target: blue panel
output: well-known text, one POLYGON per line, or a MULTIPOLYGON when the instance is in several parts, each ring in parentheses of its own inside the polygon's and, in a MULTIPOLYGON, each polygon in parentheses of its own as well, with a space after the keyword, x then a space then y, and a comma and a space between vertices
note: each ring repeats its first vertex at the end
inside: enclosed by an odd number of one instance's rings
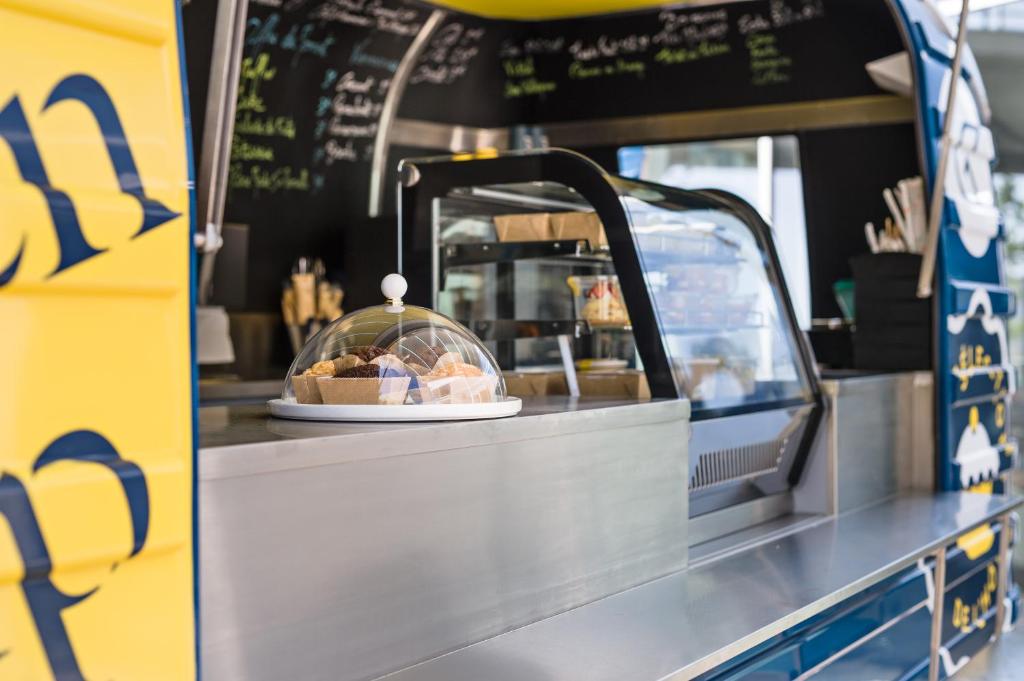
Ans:
MULTIPOLYGON (((937 265, 938 333, 937 401, 938 405, 938 482, 940 489, 955 490, 978 477, 976 469, 1004 470, 1014 457, 999 454, 993 466, 990 447, 1006 444, 1007 416, 996 412, 1005 394, 1012 394, 1016 384, 1007 373, 1005 317, 1014 312, 1016 303, 1006 287, 1003 266, 1003 230, 988 192, 992 189, 991 167, 994 151, 986 120, 988 104, 977 65, 968 47, 964 55, 962 73, 966 87, 960 87, 953 128, 955 143, 950 157, 949 174, 943 186, 946 196, 937 265), (974 361, 979 356, 988 367, 974 361), (978 433, 978 422, 986 432, 978 433)), ((930 192, 934 185, 944 114, 946 92, 943 81, 949 79, 954 42, 936 14, 919 0, 891 0, 909 41, 908 50, 914 65, 925 180, 930 192)))
POLYGON ((1004 250, 1001 239, 993 240, 983 257, 977 258, 970 255, 964 247, 962 239, 958 235, 960 229, 955 222, 948 222, 941 241, 942 245, 942 256, 950 266, 949 277, 968 281, 990 284, 999 284, 1003 280, 1000 264, 1004 258, 1004 250))
MULTIPOLYGON (((951 583, 946 592, 943 614, 942 640, 945 646, 951 651, 962 644, 964 637, 978 630, 985 630, 989 637, 992 632, 992 624, 988 618, 995 615, 998 580, 998 569, 995 560, 978 567, 960 580, 951 583)), ((965 648, 961 648, 961 654, 974 654, 965 648)))
POLYGON ((929 658, 931 612, 926 608, 922 608, 897 622, 893 626, 853 649, 829 665, 819 678, 864 679, 896 679, 914 677, 923 670, 926 675, 929 658))
POLYGON ((929 615, 926 607, 922 607, 912 615, 908 613, 923 603, 928 597, 925 574, 917 567, 913 567, 855 596, 700 677, 704 681, 736 681, 740 679, 755 679, 759 681, 790 680, 839 655, 847 648, 870 636, 884 626, 901 620, 913 623, 905 630, 894 626, 901 634, 900 648, 917 662, 928 658, 929 615), (924 613, 923 638, 913 631, 920 629, 920 613, 924 613))
MULTIPOLYGON (((952 584, 957 582, 962 578, 994 560, 997 556, 1002 528, 997 522, 992 525, 991 543, 986 550, 972 558, 967 552, 955 543, 947 547, 946 562, 946 574, 945 579, 947 584, 952 584)), ((970 548, 981 548, 976 545, 970 548)))
MULTIPOLYGON (((985 289, 991 302, 992 314, 1003 317, 1013 317, 1016 313, 1016 296, 1013 290, 1005 286, 986 286, 985 289)), ((968 314, 972 298, 979 287, 975 283, 953 279, 949 282, 951 289, 951 309, 954 314, 968 314)))

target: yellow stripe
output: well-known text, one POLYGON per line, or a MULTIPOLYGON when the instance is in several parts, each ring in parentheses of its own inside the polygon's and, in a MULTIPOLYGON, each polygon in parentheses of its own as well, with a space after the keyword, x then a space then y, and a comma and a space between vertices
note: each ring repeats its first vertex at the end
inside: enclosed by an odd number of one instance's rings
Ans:
POLYGON ((31 14, 66 24, 75 25, 109 35, 113 35, 133 41, 157 45, 163 44, 170 38, 167 23, 124 8, 88 0, 47 0, 43 2, 36 0, 0 0, 0 9, 9 9, 25 14, 31 14))
MULTIPOLYGON (((664 1, 640 0, 561 0, 557 2, 546 2, 542 0, 442 0, 431 3, 476 15, 496 18, 517 19, 536 19, 595 15, 666 6, 664 1)), ((675 4, 693 4, 684 2, 675 4)))
POLYGON ((987 553, 992 547, 994 543, 994 533, 990 524, 985 524, 977 528, 958 537, 957 542, 957 546, 964 551, 970 560, 976 560, 987 553))

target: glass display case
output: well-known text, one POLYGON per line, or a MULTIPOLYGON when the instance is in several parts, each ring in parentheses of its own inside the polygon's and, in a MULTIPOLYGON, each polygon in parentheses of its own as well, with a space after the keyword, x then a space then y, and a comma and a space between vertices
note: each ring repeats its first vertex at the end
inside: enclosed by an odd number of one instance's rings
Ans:
POLYGON ((468 156, 405 160, 400 168, 400 267, 413 288, 431 295, 418 301, 453 316, 490 344, 504 371, 555 363, 574 373, 567 353, 584 362, 641 368, 654 398, 689 398, 693 424, 690 457, 691 513, 695 515, 784 490, 795 482, 823 408, 811 353, 795 321, 769 228, 748 204, 725 192, 683 190, 611 176, 582 155, 563 150, 543 150, 484 157, 468 156))

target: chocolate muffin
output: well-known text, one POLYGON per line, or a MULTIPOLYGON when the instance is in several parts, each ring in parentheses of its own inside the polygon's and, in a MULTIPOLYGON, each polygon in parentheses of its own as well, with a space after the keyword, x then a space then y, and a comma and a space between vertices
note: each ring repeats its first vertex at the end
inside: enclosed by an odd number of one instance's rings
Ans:
POLYGON ((348 368, 337 374, 337 378, 376 378, 381 377, 381 367, 373 364, 365 364, 348 368))
POLYGON ((368 363, 375 358, 388 353, 385 349, 377 346, 360 346, 349 349, 348 353, 356 356, 368 363))

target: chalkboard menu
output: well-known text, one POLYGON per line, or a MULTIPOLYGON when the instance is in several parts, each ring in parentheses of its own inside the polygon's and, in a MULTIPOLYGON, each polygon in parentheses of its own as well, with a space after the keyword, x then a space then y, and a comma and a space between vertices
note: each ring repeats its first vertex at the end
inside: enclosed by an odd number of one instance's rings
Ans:
POLYGON ((526 23, 492 20, 459 14, 450 14, 432 36, 411 74, 399 111, 400 115, 417 119, 444 122, 459 122, 484 127, 498 127, 518 123, 528 116, 528 105, 524 102, 507 100, 502 96, 503 83, 498 45, 521 38, 526 23))
POLYGON ((229 182, 230 198, 294 192, 316 195, 326 189, 333 175, 350 171, 352 165, 370 162, 382 106, 393 76, 405 52, 422 25, 425 10, 417 6, 384 0, 338 0, 315 2, 308 0, 251 0, 240 79, 229 182))
POLYGON ((487 127, 713 109, 852 96, 879 92, 862 67, 866 62, 892 53, 901 44, 884 2, 872 0, 759 0, 718 5, 656 10, 631 14, 557 21, 498 24, 489 28, 488 50, 476 55, 457 82, 424 82, 411 86, 403 102, 401 116, 487 127), (448 108, 439 108, 438 101, 449 102, 448 108))
MULTIPOLYGON (((451 12, 429 38, 413 67, 399 110, 399 117, 446 123, 490 127, 716 109, 878 93, 863 64, 902 48, 884 0, 756 0, 557 21, 525 22, 490 20, 451 12)), ((367 219, 370 166, 382 108, 396 70, 432 10, 429 6, 402 0, 249 0, 229 176, 225 221, 249 225, 247 309, 274 310, 292 260, 303 254, 324 257, 329 268, 354 263, 369 270, 356 250, 367 247, 367 229, 375 230, 368 247, 392 251, 375 233, 388 229, 367 219)), ((195 123, 202 120, 215 0, 190 0, 184 14, 195 123)), ((391 150, 386 167, 396 166, 398 150, 391 150)), ((352 275, 374 278, 381 272, 359 272, 352 275)), ((395 209, 389 192, 384 210, 395 209)))
POLYGON ((354 222, 365 218, 371 159, 382 107, 397 67, 431 10, 402 0, 251 0, 249 4, 229 171, 226 221, 249 225, 250 266, 247 296, 250 306, 273 310, 280 295, 280 285, 292 261, 301 254, 323 257, 330 268, 340 268, 346 233, 354 222))

